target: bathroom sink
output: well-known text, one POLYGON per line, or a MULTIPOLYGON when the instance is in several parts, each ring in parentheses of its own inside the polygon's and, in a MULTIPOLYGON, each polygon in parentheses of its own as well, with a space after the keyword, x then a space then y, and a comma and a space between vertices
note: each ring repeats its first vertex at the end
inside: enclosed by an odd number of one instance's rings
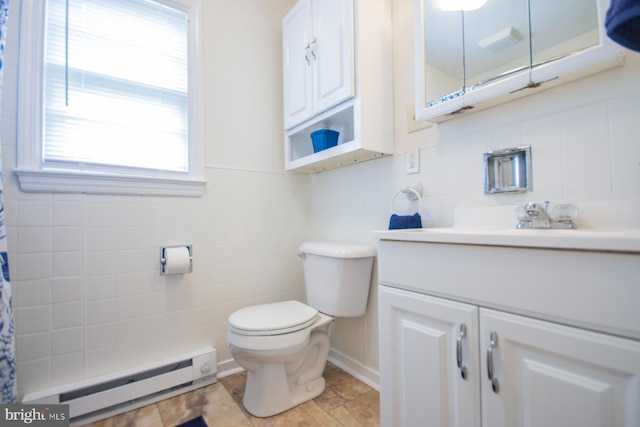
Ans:
POLYGON ((393 240, 440 243, 504 246, 601 251, 624 252, 635 252, 640 253, 640 230, 616 231, 529 229, 520 230, 515 229, 467 229, 457 228, 427 228, 407 230, 374 231, 374 237, 383 240, 393 240))
POLYGON ((580 207, 580 215, 577 230, 550 229, 516 229, 515 206, 497 206, 474 208, 456 208, 454 212, 454 225, 450 228, 428 228, 404 230, 374 231, 374 237, 383 240, 396 240, 422 242, 540 248, 640 253, 640 215, 640 203, 636 201, 624 201, 618 202, 609 201, 605 202, 583 202, 580 207))

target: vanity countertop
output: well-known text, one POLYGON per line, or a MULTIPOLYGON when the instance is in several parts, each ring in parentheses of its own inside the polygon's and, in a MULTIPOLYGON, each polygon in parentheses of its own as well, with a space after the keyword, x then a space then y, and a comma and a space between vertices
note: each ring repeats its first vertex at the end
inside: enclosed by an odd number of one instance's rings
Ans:
POLYGON ((465 244, 476 245, 505 246, 556 249, 640 253, 640 230, 617 230, 613 231, 538 229, 507 229, 501 230, 485 229, 468 229, 467 228, 428 228, 404 230, 394 230, 374 231, 374 237, 381 240, 389 240, 434 243, 465 244))
POLYGON ((453 226, 449 228, 427 228, 404 230, 385 230, 373 232, 374 238, 382 240, 495 246, 539 248, 566 250, 580 250, 631 253, 640 254, 640 200, 627 200, 623 201, 580 202, 580 214, 577 222, 578 228, 574 230, 552 229, 517 229, 515 213, 517 206, 504 206, 455 208, 453 226))

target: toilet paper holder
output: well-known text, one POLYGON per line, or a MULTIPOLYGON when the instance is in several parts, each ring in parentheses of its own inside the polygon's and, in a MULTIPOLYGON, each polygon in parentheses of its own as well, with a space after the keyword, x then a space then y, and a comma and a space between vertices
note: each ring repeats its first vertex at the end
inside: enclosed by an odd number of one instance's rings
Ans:
POLYGON ((188 252, 189 256, 189 267, 188 272, 191 273, 192 271, 192 245, 176 245, 172 246, 164 246, 160 248, 161 275, 167 275, 166 269, 167 265, 167 250, 171 248, 186 248, 188 252))

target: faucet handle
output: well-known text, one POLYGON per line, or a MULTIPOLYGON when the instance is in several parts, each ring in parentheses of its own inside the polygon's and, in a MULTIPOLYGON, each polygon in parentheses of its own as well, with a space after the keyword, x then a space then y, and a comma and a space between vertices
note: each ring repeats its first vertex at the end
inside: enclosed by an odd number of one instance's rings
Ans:
POLYGON ((572 221, 578 218, 578 206, 571 204, 554 204, 551 208, 550 214, 555 220, 560 221, 572 221))
POLYGON ((527 211, 528 204, 526 205, 522 205, 517 207, 516 212, 516 216, 519 221, 529 221, 532 219, 531 218, 527 211))

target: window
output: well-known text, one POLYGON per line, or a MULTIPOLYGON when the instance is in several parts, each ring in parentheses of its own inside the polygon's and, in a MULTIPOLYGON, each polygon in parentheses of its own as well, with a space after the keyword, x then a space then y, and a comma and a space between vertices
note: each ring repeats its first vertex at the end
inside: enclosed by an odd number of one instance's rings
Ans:
POLYGON ((201 195, 204 185, 202 178, 202 84, 200 35, 201 0, 33 0, 23 3, 22 19, 18 130, 18 165, 16 169, 22 189, 26 191, 52 191, 126 194, 201 195))

